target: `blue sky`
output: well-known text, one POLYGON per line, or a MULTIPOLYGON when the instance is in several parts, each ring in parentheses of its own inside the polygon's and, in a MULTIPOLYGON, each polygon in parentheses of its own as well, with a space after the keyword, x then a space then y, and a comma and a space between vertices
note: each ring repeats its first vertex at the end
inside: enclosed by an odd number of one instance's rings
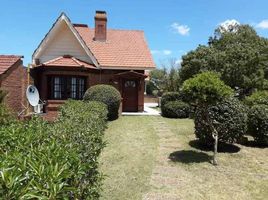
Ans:
POLYGON ((15 54, 24 55, 24 65, 27 65, 31 60, 31 56, 33 52, 61 12, 65 12, 69 17, 73 23, 86 23, 93 28, 95 10, 105 10, 108 15, 108 28, 133 29, 144 30, 148 44, 153 54, 154 59, 157 64, 164 62, 171 58, 173 58, 179 61, 182 55, 198 46, 198 44, 206 44, 209 36, 213 34, 215 28, 224 21, 234 19, 243 24, 247 23, 255 27, 257 31, 261 36, 268 37, 268 0, 257 0, 253 1, 247 0, 167 0, 160 1, 156 0, 62 0, 1 0, 0 13, 0 54, 15 54))

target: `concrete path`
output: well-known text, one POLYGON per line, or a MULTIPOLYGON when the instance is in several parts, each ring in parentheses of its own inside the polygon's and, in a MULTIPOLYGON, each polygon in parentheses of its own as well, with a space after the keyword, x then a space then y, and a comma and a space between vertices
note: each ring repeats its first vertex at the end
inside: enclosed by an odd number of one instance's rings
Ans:
POLYGON ((178 166, 174 166, 170 160, 169 155, 173 152, 177 151, 180 147, 180 142, 176 136, 172 133, 167 124, 163 121, 161 117, 153 117, 152 122, 154 126, 155 131, 159 138, 159 142, 158 151, 154 167, 152 173, 150 183, 150 190, 148 193, 144 194, 142 200, 179 200, 178 193, 179 188, 180 184, 183 184, 180 178, 182 172, 178 166))
POLYGON ((153 108, 158 106, 158 104, 156 103, 145 103, 144 106, 144 112, 122 112, 122 115, 129 116, 142 116, 146 115, 153 116, 160 116, 160 112, 153 108))

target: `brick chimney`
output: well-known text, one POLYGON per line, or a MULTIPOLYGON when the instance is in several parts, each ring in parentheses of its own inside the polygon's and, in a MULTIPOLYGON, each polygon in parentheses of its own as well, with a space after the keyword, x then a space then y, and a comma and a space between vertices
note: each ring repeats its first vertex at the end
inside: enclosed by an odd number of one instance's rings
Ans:
POLYGON ((107 16, 105 11, 96 11, 95 20, 95 35, 94 39, 97 41, 106 41, 107 37, 107 16))

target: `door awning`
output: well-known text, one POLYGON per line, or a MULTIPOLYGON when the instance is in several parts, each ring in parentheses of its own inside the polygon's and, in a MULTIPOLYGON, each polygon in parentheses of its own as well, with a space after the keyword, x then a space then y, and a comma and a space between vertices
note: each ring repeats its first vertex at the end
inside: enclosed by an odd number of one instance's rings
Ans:
POLYGON ((141 78, 139 79, 143 78, 144 79, 148 76, 142 73, 140 73, 132 70, 130 71, 123 72, 116 74, 115 73, 115 77, 122 78, 141 78))

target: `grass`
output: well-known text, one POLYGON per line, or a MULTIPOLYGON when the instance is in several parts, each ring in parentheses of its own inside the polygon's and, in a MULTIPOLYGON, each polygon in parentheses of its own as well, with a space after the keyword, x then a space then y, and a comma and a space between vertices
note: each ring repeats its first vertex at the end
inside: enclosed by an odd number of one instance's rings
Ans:
MULTIPOLYGON (((241 199, 245 200, 250 199, 266 199, 268 195, 268 148, 247 147, 242 145, 228 146, 218 154, 218 159, 219 165, 215 167, 209 162, 212 155, 212 151, 202 150, 196 145, 194 133, 194 125, 192 120, 188 119, 172 119, 162 118, 169 126, 175 137, 179 138, 178 150, 170 153, 172 157, 171 166, 177 167, 179 173, 173 175, 180 180, 179 189, 174 191, 182 199, 241 199)), ((104 182, 104 189, 102 199, 112 199, 124 200, 141 199, 142 194, 146 193, 149 189, 150 176, 155 163, 157 148, 159 142, 151 124, 152 117, 148 116, 139 117, 135 116, 129 117, 122 117, 118 120, 109 123, 109 127, 106 133, 106 139, 108 144, 103 153, 101 159, 101 169, 107 176, 104 182)))
POLYGON ((151 107, 154 109, 160 112, 161 112, 161 108, 158 106, 156 107, 151 107))
POLYGON ((157 135, 152 131, 151 118, 144 116, 137 116, 133 117, 123 116, 117 120, 109 123, 109 126, 105 136, 108 143, 101 156, 101 171, 107 175, 104 182, 104 188, 101 199, 118 200, 123 200, 127 199, 140 200, 142 196, 149 188, 149 184, 148 184, 151 174, 157 148, 157 135))
POLYGON ((203 151, 195 144, 194 127, 192 120, 186 119, 182 120, 174 119, 169 119, 163 118, 164 121, 168 123, 172 131, 180 139, 180 151, 177 152, 176 158, 173 163, 179 168, 180 168, 183 174, 182 178, 184 183, 180 187, 178 194, 183 199, 254 199, 266 199, 268 196, 268 148, 257 148, 242 146, 243 145, 228 146, 218 154, 218 159, 219 165, 216 167, 211 165, 209 161, 212 155, 212 151, 203 151))

